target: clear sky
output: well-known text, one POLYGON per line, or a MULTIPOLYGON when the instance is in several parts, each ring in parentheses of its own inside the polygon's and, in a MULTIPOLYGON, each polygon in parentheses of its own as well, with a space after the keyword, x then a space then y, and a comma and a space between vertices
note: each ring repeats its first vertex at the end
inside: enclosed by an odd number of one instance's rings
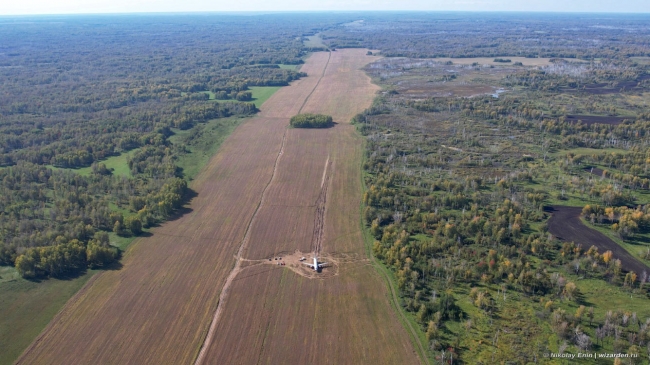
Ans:
POLYGON ((339 11, 358 10, 363 11, 386 10, 456 11, 538 11, 561 12, 615 12, 650 13, 650 0, 301 0, 297 1, 293 0, 0 0, 0 15, 35 14, 113 13, 154 12, 205 12, 238 11, 339 11))

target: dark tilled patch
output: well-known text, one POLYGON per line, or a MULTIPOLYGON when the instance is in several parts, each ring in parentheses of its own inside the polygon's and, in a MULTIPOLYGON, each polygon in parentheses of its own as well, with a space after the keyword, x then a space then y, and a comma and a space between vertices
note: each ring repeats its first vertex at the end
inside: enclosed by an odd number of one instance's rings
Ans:
POLYGON ((650 267, 641 262, 608 237, 601 233, 584 225, 580 219, 582 207, 552 206, 545 209, 548 212, 552 213, 552 217, 548 220, 548 229, 551 234, 564 241, 573 242, 581 245, 584 250, 588 250, 592 245, 598 248, 598 252, 603 253, 607 251, 612 251, 614 259, 620 259, 623 271, 633 271, 638 274, 644 271, 650 274, 650 267))
POLYGON ((595 95, 602 95, 619 93, 625 91, 643 91, 644 87, 640 84, 644 81, 650 79, 650 75, 643 75, 634 80, 621 81, 613 85, 606 83, 600 83, 584 85, 585 86, 577 88, 563 87, 560 91, 568 93, 583 93, 595 95))
POLYGON ((589 167, 585 167, 583 170, 594 175, 602 177, 604 172, 601 168, 595 167, 591 167, 591 166, 589 167))
POLYGON ((635 118, 625 117, 601 116, 579 115, 566 115, 566 121, 569 122, 576 123, 580 121, 584 124, 590 125, 593 124, 602 124, 617 125, 621 123, 626 119, 631 120, 635 118))

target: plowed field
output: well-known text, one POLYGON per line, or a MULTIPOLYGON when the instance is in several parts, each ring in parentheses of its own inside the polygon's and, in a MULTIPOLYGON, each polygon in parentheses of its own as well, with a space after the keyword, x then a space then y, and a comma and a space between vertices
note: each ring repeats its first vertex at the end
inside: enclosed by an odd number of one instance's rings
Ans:
POLYGON ((584 250, 588 250, 591 246, 595 246, 601 254, 607 251, 612 251, 614 259, 620 259, 623 270, 639 273, 644 271, 650 272, 649 268, 608 237, 601 233, 584 225, 580 219, 582 207, 554 206, 545 209, 553 214, 548 222, 548 229, 550 233, 565 241, 580 244, 584 250))
POLYGON ((202 350, 201 362, 225 364, 331 363, 419 363, 405 331, 390 308, 386 286, 365 258, 359 220, 361 140, 347 121, 370 104, 376 89, 360 69, 374 59, 358 49, 314 54, 301 69, 310 76, 278 91, 263 105, 261 113, 236 129, 191 186, 199 195, 188 205, 189 213, 154 230, 152 237, 140 239, 126 252, 122 270, 103 273, 71 300, 17 362, 23 364, 192 364, 202 350), (268 258, 284 252, 310 252, 319 241, 322 255, 338 262, 320 275, 300 275, 300 267, 269 265, 268 258), (289 118, 301 111, 330 113, 339 125, 325 130, 287 130, 289 118))
POLYGON ((359 49, 334 52, 319 84, 305 103, 302 111, 332 115, 337 125, 333 128, 316 130, 294 129, 288 131, 285 147, 278 163, 275 177, 251 227, 251 238, 243 253, 245 259, 263 261, 298 251, 310 258, 314 250, 321 254, 324 261, 336 262, 336 266, 323 269, 323 273, 307 276, 285 266, 252 265, 242 269, 233 281, 231 292, 223 303, 223 311, 214 323, 203 354, 197 364, 292 364, 305 363, 328 364, 410 364, 419 362, 404 330, 400 325, 391 309, 385 285, 365 257, 359 217, 361 184, 360 167, 363 142, 349 123, 350 118, 371 104, 376 88, 360 69, 372 59, 359 49))

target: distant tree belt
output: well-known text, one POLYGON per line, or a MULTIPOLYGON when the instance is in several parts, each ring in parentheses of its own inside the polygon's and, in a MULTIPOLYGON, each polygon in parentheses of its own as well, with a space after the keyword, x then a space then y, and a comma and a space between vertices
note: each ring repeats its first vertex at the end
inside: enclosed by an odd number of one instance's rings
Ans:
POLYGON ((325 128, 329 127, 333 125, 333 121, 331 116, 319 114, 311 114, 307 113, 305 114, 300 114, 293 116, 290 120, 290 125, 295 128, 325 128))
MULTIPOLYGON (((331 27, 321 33, 328 47, 381 49, 382 55, 386 57, 403 57, 424 58, 447 57, 498 57, 504 55, 512 55, 515 50, 519 56, 531 58, 546 57, 593 59, 600 58, 626 60, 631 56, 648 56, 646 40, 650 32, 645 25, 646 19, 626 19, 626 25, 636 31, 621 35, 614 40, 604 31, 590 26, 596 21, 595 17, 586 17, 572 20, 570 28, 566 20, 548 15, 534 15, 536 27, 526 28, 526 24, 532 20, 508 16, 465 15, 461 16, 421 13, 409 18, 387 13, 364 17, 363 31, 356 27, 331 27), (572 42, 558 41, 560 39, 572 39, 572 42), (398 32, 387 31, 391 29, 401 29, 398 32), (592 46, 594 41, 598 42, 598 46, 592 46), (504 29, 518 29, 509 32, 504 29), (481 23, 480 27, 476 26, 477 22, 481 23)), ((620 19, 611 18, 598 25, 605 27, 620 27, 620 19)))
POLYGON ((508 63, 512 62, 511 59, 496 58, 495 57, 494 62, 501 63, 508 63))
POLYGON ((263 79, 255 78, 251 78, 243 80, 239 79, 228 79, 223 82, 217 81, 211 84, 199 85, 188 90, 188 92, 194 92, 198 91, 209 90, 215 93, 215 98, 219 100, 227 100, 232 99, 240 101, 248 101, 253 99, 251 94, 248 99, 244 93, 252 93, 247 91, 248 87, 255 86, 287 86, 291 81, 299 79, 301 77, 306 77, 307 73, 285 70, 280 70, 286 72, 286 75, 263 79))
MULTIPOLYGON (((194 92, 212 89, 216 89, 229 91, 245 91, 247 86, 267 86, 286 85, 290 82, 306 75, 305 73, 292 70, 267 67, 237 67, 235 68, 220 71, 215 75, 201 82, 195 82, 183 85, 181 90, 187 92, 194 92)), ((277 64, 272 66, 280 67, 277 64)))
MULTIPOLYGON (((57 167, 73 168, 90 166, 94 162, 146 145, 161 145, 167 143, 166 138, 172 134, 170 127, 185 130, 212 119, 223 118, 235 115, 250 115, 257 111, 255 105, 251 103, 193 101, 188 99, 184 102, 171 102, 143 112, 142 108, 154 108, 153 104, 87 114, 91 119, 84 120, 81 116, 69 119, 49 118, 51 124, 47 129, 43 122, 36 122, 36 128, 18 122, 25 118, 29 119, 34 116, 15 115, 7 117, 7 124, 0 124, 0 162, 0 166, 12 165, 19 161, 27 161, 37 164, 50 164, 57 167)), ((250 92, 239 92, 236 98, 243 101, 252 99, 250 92)))

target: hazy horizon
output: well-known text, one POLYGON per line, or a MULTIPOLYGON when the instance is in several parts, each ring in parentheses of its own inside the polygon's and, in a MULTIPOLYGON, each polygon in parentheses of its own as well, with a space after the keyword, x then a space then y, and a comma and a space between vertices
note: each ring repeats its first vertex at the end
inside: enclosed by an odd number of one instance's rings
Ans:
POLYGON ((620 13, 641 14, 650 13, 650 2, 639 0, 603 1, 575 0, 569 3, 560 0, 534 1, 525 2, 514 0, 457 0, 453 1, 435 0, 431 1, 421 0, 405 0, 401 1, 381 0, 376 1, 364 0, 324 0, 320 1, 304 0, 297 5, 288 0, 277 0, 272 3, 260 0, 254 0, 244 3, 238 3, 222 1, 191 0, 181 3, 171 0, 143 0, 139 1, 119 0, 62 0, 55 2, 44 0, 27 0, 10 4, 0 4, 0 16, 37 15, 110 14, 177 13, 260 13, 283 12, 332 12, 397 11, 436 12, 509 12, 570 13, 620 13))

